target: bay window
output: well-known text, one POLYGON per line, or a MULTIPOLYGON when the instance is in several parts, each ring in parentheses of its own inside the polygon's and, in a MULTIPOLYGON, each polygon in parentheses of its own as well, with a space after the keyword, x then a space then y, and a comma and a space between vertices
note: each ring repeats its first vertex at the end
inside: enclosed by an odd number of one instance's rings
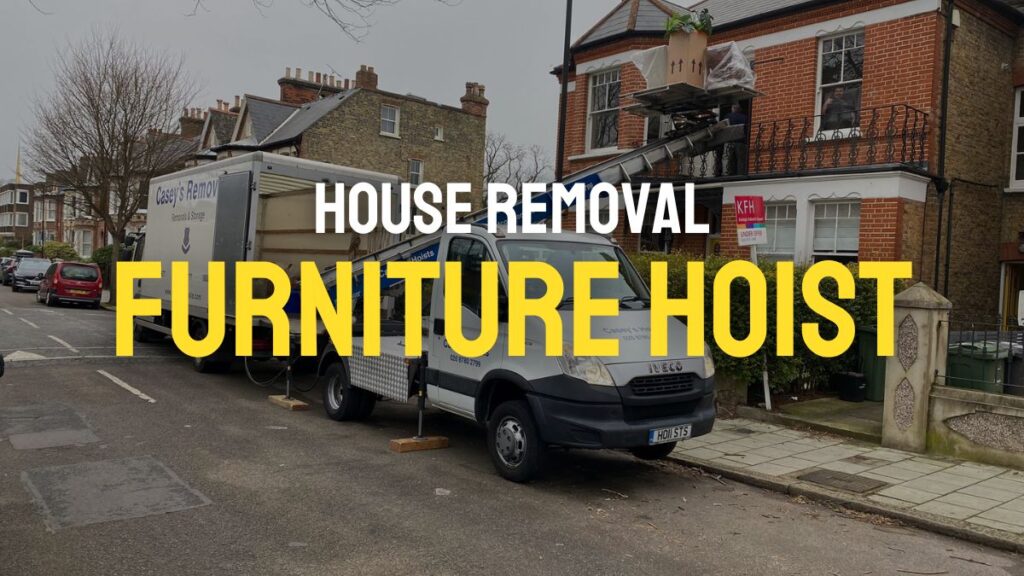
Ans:
POLYGON ((815 262, 825 260, 834 260, 842 262, 853 262, 857 260, 859 248, 860 214, 860 204, 856 201, 845 201, 841 202, 820 202, 814 204, 814 211, 812 245, 812 252, 815 262))

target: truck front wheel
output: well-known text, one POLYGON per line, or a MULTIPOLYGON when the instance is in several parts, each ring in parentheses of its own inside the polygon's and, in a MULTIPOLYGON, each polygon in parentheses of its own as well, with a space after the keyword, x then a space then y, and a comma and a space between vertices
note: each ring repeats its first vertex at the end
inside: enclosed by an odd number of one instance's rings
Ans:
POLYGON ((528 482, 538 477, 543 470, 546 450, 528 404, 525 400, 510 400, 499 405, 492 414, 487 426, 488 436, 488 449, 497 472, 506 479, 515 482, 528 482))
POLYGON ((650 446, 644 446, 631 449, 631 453, 636 457, 642 460, 657 460, 664 459, 673 452, 677 444, 675 441, 670 443, 661 444, 650 446))
POLYGON ((338 421, 350 421, 357 420, 367 417, 375 404, 375 398, 370 397, 370 394, 358 388, 351 386, 345 366, 340 362, 336 362, 327 368, 324 375, 325 382, 323 391, 324 395, 324 404, 327 415, 332 419, 338 421))

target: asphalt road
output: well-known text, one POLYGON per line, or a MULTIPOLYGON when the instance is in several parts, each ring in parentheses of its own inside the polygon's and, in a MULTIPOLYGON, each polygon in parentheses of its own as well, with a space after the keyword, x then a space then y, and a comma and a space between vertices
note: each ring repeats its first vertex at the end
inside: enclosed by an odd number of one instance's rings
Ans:
POLYGON ((648 464, 616 452, 558 451, 546 480, 519 486, 498 478, 486 456, 483 433, 469 423, 442 413, 428 413, 427 432, 451 437, 450 449, 400 455, 387 451, 388 439, 413 435, 416 417, 413 407, 382 402, 368 422, 342 425, 326 418, 317 400, 309 412, 287 412, 267 402, 268 390, 251 384, 240 372, 219 376, 199 375, 166 344, 141 347, 144 359, 113 358, 113 313, 74 308, 46 308, 28 294, 14 294, 0 288, 0 352, 14 360, 0 383, 0 575, 376 574, 544 574, 903 575, 907 574, 1024 575, 1024 564, 1017 556, 706 476, 674 464, 648 464))

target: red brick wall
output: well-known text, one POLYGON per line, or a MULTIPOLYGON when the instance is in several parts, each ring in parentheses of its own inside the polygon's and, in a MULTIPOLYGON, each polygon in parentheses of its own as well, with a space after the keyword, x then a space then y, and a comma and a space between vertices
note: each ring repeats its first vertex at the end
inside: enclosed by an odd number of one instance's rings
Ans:
POLYGON ((901 245, 899 232, 901 228, 902 210, 902 200, 897 198, 888 198, 884 199, 866 199, 861 201, 860 214, 859 261, 894 261, 900 259, 901 245))
MULTIPOLYGON (((865 27, 865 55, 862 108, 900 104, 907 104, 930 114, 931 126, 937 125, 934 117, 941 67, 942 16, 937 13, 929 13, 865 27)), ((814 116, 817 96, 818 39, 809 38, 789 43, 760 49, 755 52, 757 89, 765 95, 755 98, 751 115, 753 122, 814 116)), ((716 33, 713 43, 737 41, 742 48, 745 39, 901 3, 897 0, 858 0, 838 4, 716 33)), ((566 174, 578 171, 606 159, 601 157, 568 162, 568 157, 585 154, 588 92, 588 75, 569 77, 576 82, 576 90, 569 95, 566 140, 566 174)), ((586 62, 635 49, 644 49, 666 43, 660 36, 626 39, 580 52, 575 55, 578 66, 586 62)), ((623 112, 620 116, 619 148, 630 149, 644 141, 644 119, 623 112)), ((646 88, 642 76, 633 65, 621 65, 622 91, 621 106, 633 103, 628 94, 646 88)), ((767 171, 767 161, 763 161, 760 171, 767 171)), ((756 159, 750 154, 751 165, 756 159)), ((860 155, 867 153, 863 146, 860 155)))

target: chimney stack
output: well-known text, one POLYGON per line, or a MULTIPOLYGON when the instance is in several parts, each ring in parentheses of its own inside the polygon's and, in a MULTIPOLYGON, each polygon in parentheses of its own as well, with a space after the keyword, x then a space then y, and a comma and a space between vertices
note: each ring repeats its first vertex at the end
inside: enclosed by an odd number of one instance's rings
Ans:
POLYGON ((356 74, 355 81, 355 88, 361 88, 375 90, 378 88, 378 76, 372 66, 362 65, 356 74))
POLYGON ((194 138, 201 134, 204 122, 204 118, 199 108, 191 108, 185 107, 182 115, 179 119, 179 129, 180 135, 184 138, 194 138))
POLYGON ((460 99, 463 111, 469 114, 481 117, 486 117, 489 103, 485 96, 485 86, 474 82, 466 82, 466 94, 460 99))
POLYGON ((279 100, 288 104, 300 105, 333 95, 341 90, 332 84, 332 77, 325 73, 307 70, 307 79, 303 79, 300 68, 295 68, 296 73, 293 77, 290 73, 291 68, 286 68, 285 76, 278 80, 280 91, 279 100))

